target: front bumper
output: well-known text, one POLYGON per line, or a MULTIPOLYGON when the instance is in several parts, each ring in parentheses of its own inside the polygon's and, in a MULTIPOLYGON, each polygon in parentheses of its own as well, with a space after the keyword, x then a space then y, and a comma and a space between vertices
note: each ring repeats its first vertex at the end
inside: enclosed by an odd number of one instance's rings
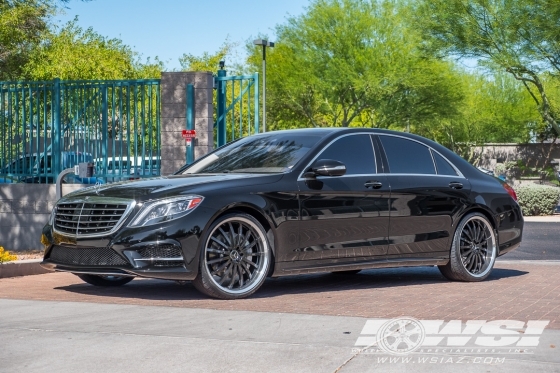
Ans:
POLYGON ((55 271, 69 272, 77 274, 107 275, 116 276, 127 276, 163 279, 168 280, 193 280, 196 276, 197 272, 191 272, 185 268, 171 268, 158 270, 156 269, 141 270, 132 268, 116 267, 103 267, 97 266, 93 267, 81 266, 75 266, 56 263, 46 259, 41 263, 41 267, 55 271))
POLYGON ((101 275, 135 276, 173 280, 192 280, 197 276, 199 263, 199 242, 203 231, 212 214, 212 210, 206 209, 201 206, 192 213, 182 218, 161 224, 145 227, 130 228, 125 224, 116 232, 109 236, 91 237, 67 236, 54 231, 52 226, 46 225, 43 229, 42 241, 46 248, 41 266, 49 270, 88 274, 101 275))

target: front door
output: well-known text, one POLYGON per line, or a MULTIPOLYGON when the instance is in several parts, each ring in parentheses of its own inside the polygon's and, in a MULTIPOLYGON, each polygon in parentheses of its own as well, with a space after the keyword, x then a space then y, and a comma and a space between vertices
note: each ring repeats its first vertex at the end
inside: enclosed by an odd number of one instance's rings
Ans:
POLYGON ((376 258, 383 259, 387 251, 389 216, 389 186, 385 177, 377 174, 376 162, 370 134, 351 134, 340 137, 325 147, 325 149, 314 160, 329 159, 336 160, 345 164, 347 170, 345 176, 319 176, 314 180, 298 179, 300 206, 299 245, 297 259, 301 261, 328 259, 340 259, 339 262, 358 261, 368 258, 376 258))

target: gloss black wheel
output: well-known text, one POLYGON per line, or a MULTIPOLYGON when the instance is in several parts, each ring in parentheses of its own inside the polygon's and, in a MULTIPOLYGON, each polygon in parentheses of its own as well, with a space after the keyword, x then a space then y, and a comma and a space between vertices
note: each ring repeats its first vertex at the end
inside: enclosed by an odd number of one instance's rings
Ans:
POLYGON ((267 276, 271 260, 271 251, 266 232, 260 223, 250 215, 241 213, 227 215, 217 220, 209 229, 204 241, 204 246, 201 250, 201 258, 199 274, 193 283, 202 292, 216 298, 225 299, 236 299, 246 297, 255 292, 262 284, 267 276))
POLYGON ((99 275, 83 274, 75 274, 85 282, 95 286, 109 287, 120 286, 124 285, 128 283, 134 279, 134 277, 128 276, 99 275))
POLYGON ((455 233, 451 250, 449 263, 443 266, 439 266, 440 270, 445 277, 452 280, 465 281, 480 281, 488 277, 494 265, 497 254, 497 243, 495 231, 486 217, 479 213, 473 213, 464 217, 458 225, 455 233))

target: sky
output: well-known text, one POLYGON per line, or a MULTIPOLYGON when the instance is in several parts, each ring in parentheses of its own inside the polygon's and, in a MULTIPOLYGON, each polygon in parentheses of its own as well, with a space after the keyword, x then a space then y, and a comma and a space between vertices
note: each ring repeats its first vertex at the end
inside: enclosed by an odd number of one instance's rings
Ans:
POLYGON ((239 44, 236 59, 241 59, 245 56, 244 47, 246 41, 254 39, 259 35, 268 35, 273 42, 275 25, 285 23, 287 17, 301 15, 304 11, 310 0, 130 0, 100 0, 84 1, 72 0, 66 4, 65 14, 54 17, 55 24, 61 26, 78 16, 78 24, 85 29, 91 27, 99 34, 111 38, 119 38, 144 58, 157 56, 165 63, 167 70, 180 69, 178 58, 185 53, 200 56, 205 52, 216 53, 226 40, 239 44))

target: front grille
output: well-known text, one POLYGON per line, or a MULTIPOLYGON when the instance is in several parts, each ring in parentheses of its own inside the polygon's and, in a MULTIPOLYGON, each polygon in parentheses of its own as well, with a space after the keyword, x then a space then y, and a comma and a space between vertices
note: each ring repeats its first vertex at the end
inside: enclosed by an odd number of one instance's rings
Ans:
POLYGON ((127 266, 129 263, 121 257, 113 250, 109 248, 72 248, 60 246, 54 246, 51 251, 49 259, 54 262, 60 264, 84 266, 127 266))
POLYGON ((56 230, 60 232, 75 235, 98 235, 108 233, 112 231, 122 219, 129 205, 125 203, 104 203, 82 202, 64 202, 57 204, 56 209, 54 226, 56 230))
POLYGON ((158 246, 153 246, 140 249, 138 252, 141 255, 142 259, 151 259, 145 262, 149 263, 154 266, 165 267, 176 267, 184 265, 182 250, 178 247, 174 245, 160 245, 158 246))

